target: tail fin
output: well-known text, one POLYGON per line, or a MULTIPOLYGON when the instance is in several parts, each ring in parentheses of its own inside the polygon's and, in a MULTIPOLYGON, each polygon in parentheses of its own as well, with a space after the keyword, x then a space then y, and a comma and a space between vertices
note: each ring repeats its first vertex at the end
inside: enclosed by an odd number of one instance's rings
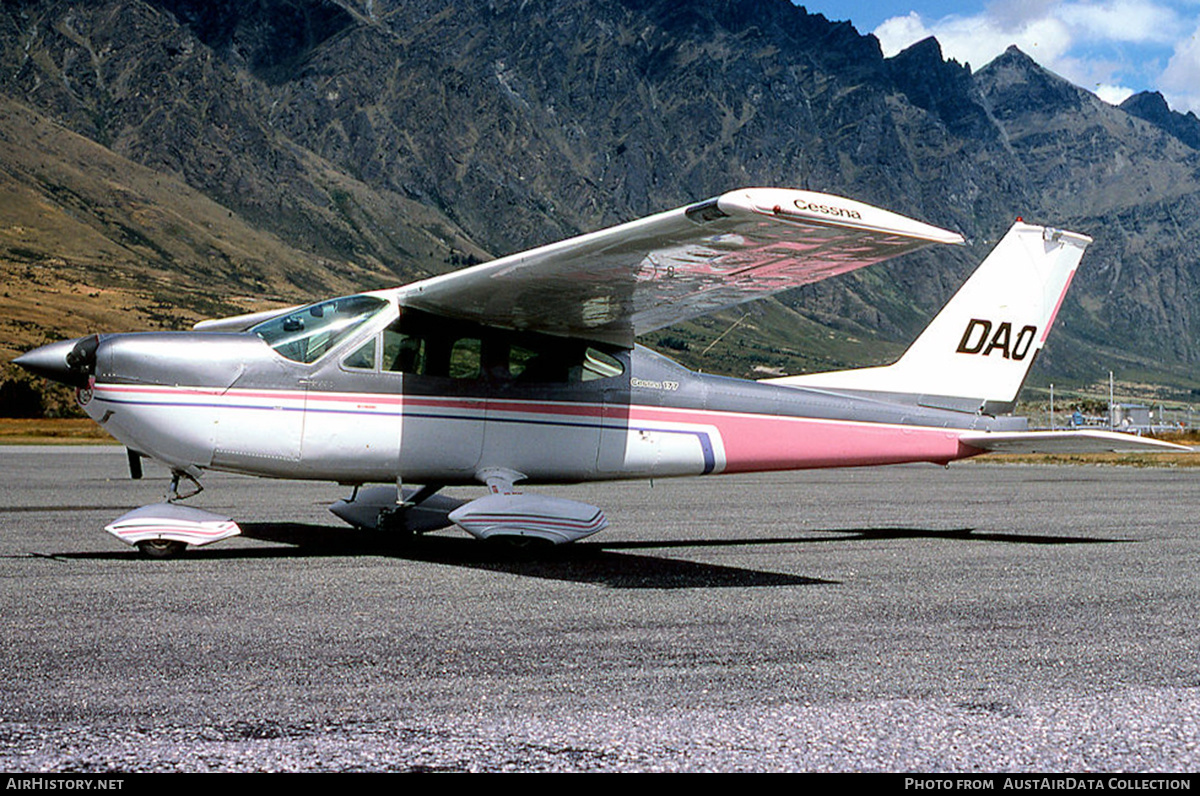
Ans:
POLYGON ((993 414, 1010 410, 1032 364, 1045 341, 1090 238, 1080 234, 1017 222, 956 294, 896 363, 887 366, 769 379, 764 381, 791 386, 908 396, 923 404, 993 414))

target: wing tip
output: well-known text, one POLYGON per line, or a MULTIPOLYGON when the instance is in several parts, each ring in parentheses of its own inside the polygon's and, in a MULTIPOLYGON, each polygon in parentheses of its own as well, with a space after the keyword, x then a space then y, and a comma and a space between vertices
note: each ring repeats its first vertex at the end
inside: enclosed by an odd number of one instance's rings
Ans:
POLYGON ((716 207, 726 215, 750 213, 788 221, 800 221, 829 226, 847 227, 898 235, 909 238, 950 245, 964 245, 966 240, 961 234, 925 223, 909 217, 862 202, 837 195, 786 188, 745 188, 726 193, 716 199, 716 207))

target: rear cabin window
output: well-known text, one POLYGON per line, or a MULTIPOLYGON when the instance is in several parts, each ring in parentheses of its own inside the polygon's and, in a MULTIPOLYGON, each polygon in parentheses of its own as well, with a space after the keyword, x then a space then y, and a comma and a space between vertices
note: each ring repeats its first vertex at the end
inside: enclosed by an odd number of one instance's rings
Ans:
POLYGON ((614 377, 623 374, 624 368, 620 360, 607 353, 594 348, 588 347, 585 351, 581 375, 581 381, 589 381, 614 377))
MULTIPOLYGON (((462 380, 486 380, 497 383, 536 384, 565 384, 586 382, 618 376, 625 372, 621 361, 612 354, 586 342, 533 333, 523 333, 488 328, 466 322, 442 318, 411 310, 403 310, 401 317, 380 335, 378 344, 382 353, 380 367, 383 371, 462 380)), ((371 340, 343 360, 343 366, 349 368, 374 368, 376 340, 371 340)))

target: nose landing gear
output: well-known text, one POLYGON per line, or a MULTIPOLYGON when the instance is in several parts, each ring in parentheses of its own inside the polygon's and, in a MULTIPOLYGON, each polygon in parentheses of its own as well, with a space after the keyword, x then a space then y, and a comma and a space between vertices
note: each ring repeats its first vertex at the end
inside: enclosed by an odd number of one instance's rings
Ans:
POLYGON ((170 559, 179 555, 186 549, 187 544, 180 541, 165 539, 154 539, 138 542, 136 546, 143 557, 154 559, 170 559))
POLYGON ((172 479, 166 497, 166 503, 172 503, 188 499, 198 494, 203 491, 203 487, 195 476, 183 470, 172 470, 172 479), (182 494, 178 491, 181 479, 186 479, 192 486, 191 490, 182 494))

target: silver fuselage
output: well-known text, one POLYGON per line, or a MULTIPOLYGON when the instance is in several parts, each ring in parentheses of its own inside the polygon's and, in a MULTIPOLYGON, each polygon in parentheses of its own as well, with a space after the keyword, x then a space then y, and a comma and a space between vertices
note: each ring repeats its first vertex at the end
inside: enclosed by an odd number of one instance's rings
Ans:
POLYGON ((483 365, 469 377, 407 372, 347 365, 348 357, 396 317, 395 312, 361 330, 309 365, 283 357, 255 334, 210 332, 122 334, 99 337, 91 386, 79 392, 84 410, 126 446, 188 473, 209 469, 264 476, 344 482, 478 483, 478 473, 496 467, 522 474, 527 482, 566 482, 927 461, 943 463, 979 452, 959 442, 961 431, 1024 428, 1024 420, 920 406, 920 402, 773 385, 695 373, 643 347, 603 347, 621 373, 584 381, 549 378, 525 380, 488 366, 490 347, 537 348, 518 333, 483 327, 463 331, 463 322, 437 318, 424 321, 481 337, 483 365))

